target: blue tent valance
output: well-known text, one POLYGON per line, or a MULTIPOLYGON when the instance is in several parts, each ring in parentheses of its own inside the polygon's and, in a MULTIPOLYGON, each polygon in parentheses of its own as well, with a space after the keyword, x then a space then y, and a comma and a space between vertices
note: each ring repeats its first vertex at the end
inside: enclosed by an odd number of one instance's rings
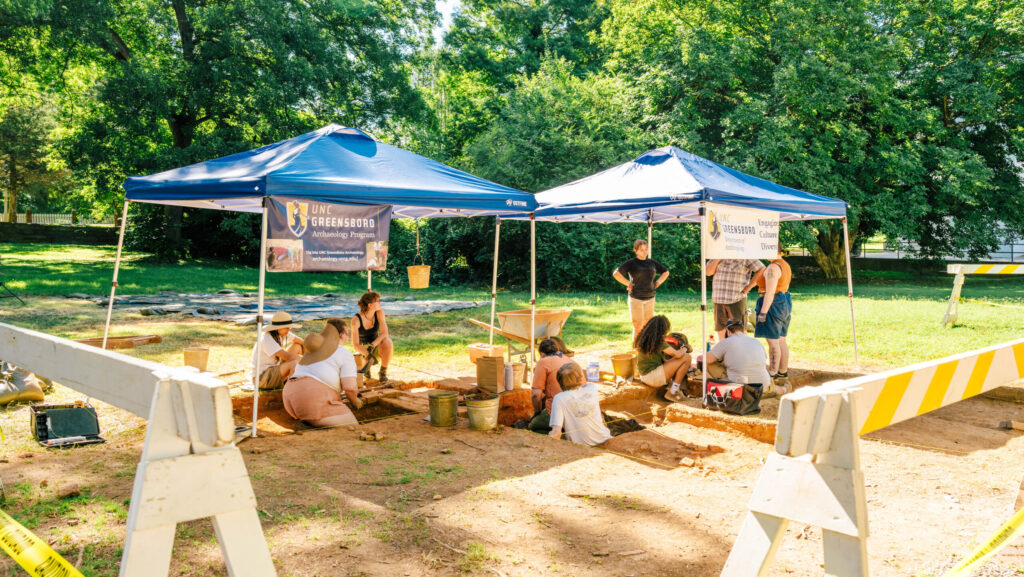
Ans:
POLYGON ((315 201, 367 205, 392 205, 396 217, 479 216, 510 212, 529 212, 537 208, 534 195, 500 185, 408 151, 375 140, 361 131, 332 124, 318 130, 253 150, 146 176, 128 178, 123 186, 129 201, 247 212, 261 212, 264 197, 282 195, 308 198, 315 201))

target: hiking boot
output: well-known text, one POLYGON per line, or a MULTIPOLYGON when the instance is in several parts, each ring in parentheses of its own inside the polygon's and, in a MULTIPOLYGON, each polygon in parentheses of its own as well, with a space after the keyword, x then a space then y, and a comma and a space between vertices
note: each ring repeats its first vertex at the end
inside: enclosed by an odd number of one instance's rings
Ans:
POLYGON ((382 384, 388 382, 387 367, 382 366, 379 371, 378 383, 382 384))
POLYGON ((674 391, 670 388, 665 392, 664 397, 665 399, 671 402, 680 402, 683 400, 684 396, 680 388, 674 391))

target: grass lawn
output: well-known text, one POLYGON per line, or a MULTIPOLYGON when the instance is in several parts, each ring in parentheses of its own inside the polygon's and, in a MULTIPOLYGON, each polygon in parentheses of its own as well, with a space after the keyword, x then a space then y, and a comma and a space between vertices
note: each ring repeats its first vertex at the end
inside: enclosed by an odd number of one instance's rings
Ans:
MULTIPOLYGON (((962 296, 973 300, 960 305, 960 323, 952 328, 940 326, 952 283, 952 275, 922 276, 899 272, 855 271, 854 285, 860 365, 873 370, 932 359, 1014 339, 1024 335, 1024 277, 970 277, 964 287, 962 296)), ((29 296, 24 307, 12 299, 0 300, 0 321, 71 338, 102 335, 105 308, 60 297, 68 293, 107 294, 112 273, 114 248, 0 243, 0 277, 17 293, 29 296)), ((802 282, 798 276, 793 284, 794 316, 789 339, 794 367, 854 367, 849 305, 845 282, 802 282)), ((395 368, 419 374, 421 378, 473 373, 465 353, 465 345, 487 340, 487 332, 467 322, 466 318, 488 319, 489 306, 459 311, 389 319, 397 350, 395 368)), ((211 366, 216 371, 245 366, 253 338, 251 328, 178 316, 144 317, 115 309, 112 334, 161 334, 165 343, 127 350, 131 354, 170 364, 180 364, 182 347, 200 342, 212 346, 211 366)), ((135 294, 174 290, 182 292, 211 292, 224 288, 247 292, 257 290, 258 269, 209 260, 176 264, 157 264, 140 253, 127 253, 122 262, 119 294, 135 294)), ((562 333, 569 346, 582 351, 628 351, 630 328, 624 293, 554 292, 538 294, 538 307, 568 307, 574 310, 562 333)), ((358 297, 366 285, 365 273, 297 273, 268 275, 267 292, 270 296, 318 294, 331 291, 358 297)), ((657 310, 696 342, 700 337, 699 286, 681 286, 671 281, 659 292, 657 310)), ((374 288, 390 296, 489 301, 489 287, 448 287, 419 290, 375 281, 374 288)), ((527 292, 499 292, 498 311, 529 307, 527 292)), ((321 326, 309 322, 299 334, 321 326)))

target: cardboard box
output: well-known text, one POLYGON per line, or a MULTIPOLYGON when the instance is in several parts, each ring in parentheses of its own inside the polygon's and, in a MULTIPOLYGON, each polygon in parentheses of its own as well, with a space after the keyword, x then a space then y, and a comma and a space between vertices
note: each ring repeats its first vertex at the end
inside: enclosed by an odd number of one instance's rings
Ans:
POLYGON ((504 357, 505 353, 504 347, 499 345, 490 345, 482 343, 475 343, 468 346, 467 349, 472 363, 476 363, 480 357, 504 357))

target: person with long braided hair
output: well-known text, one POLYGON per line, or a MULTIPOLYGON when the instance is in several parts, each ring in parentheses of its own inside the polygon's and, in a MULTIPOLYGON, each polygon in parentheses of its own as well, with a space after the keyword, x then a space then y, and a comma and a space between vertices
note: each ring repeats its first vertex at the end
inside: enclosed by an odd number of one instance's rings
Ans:
POLYGON ((634 344, 638 354, 637 363, 641 382, 652 387, 659 387, 669 384, 669 388, 665 395, 666 400, 679 401, 682 395, 680 388, 691 366, 690 346, 685 342, 679 343, 676 348, 665 341, 671 329, 671 324, 665 315, 658 315, 651 318, 637 335, 634 344))

